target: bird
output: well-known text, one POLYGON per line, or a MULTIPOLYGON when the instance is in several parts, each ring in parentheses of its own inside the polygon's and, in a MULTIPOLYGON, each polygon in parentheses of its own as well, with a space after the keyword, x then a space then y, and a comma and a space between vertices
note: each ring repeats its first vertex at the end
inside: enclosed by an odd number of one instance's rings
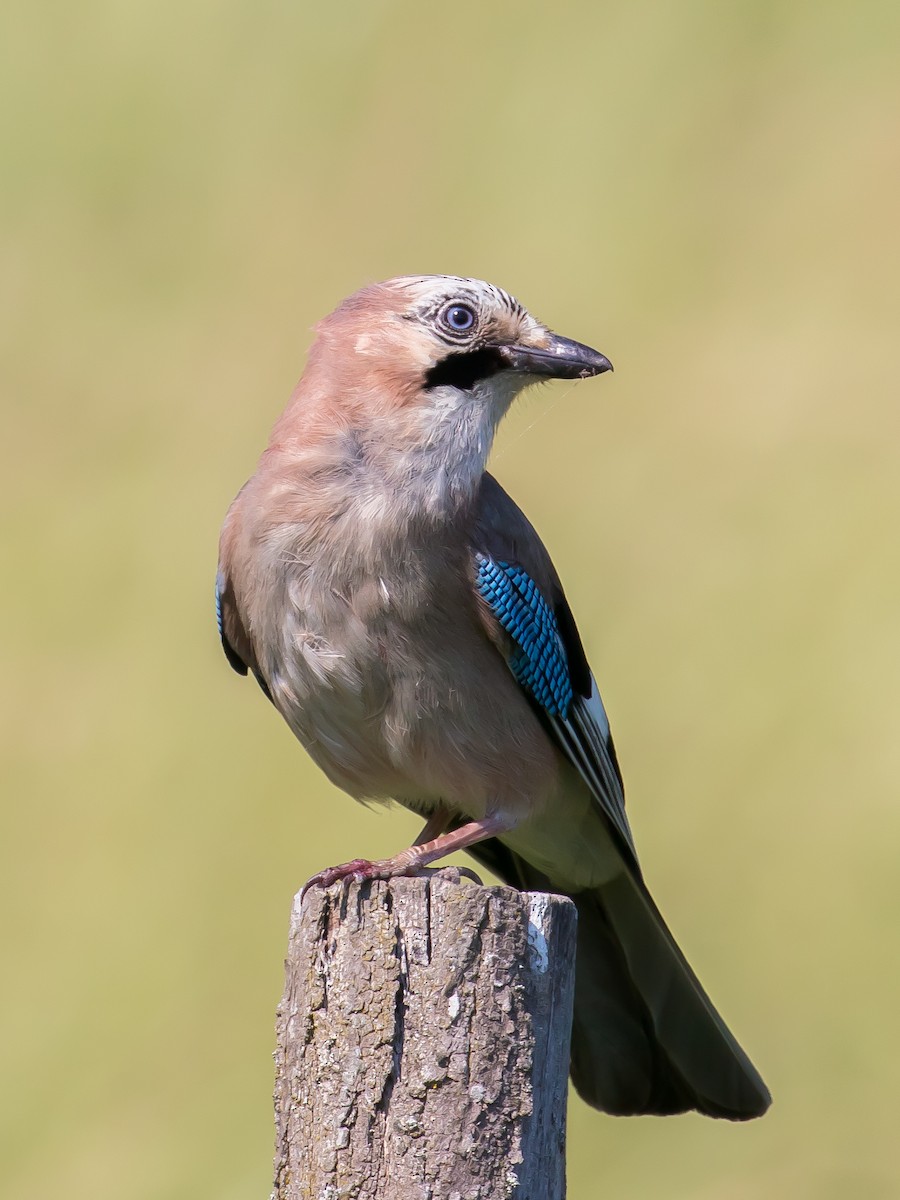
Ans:
POLYGON ((592 1107, 616 1115, 699 1113, 738 1121, 761 1116, 772 1101, 768 1088, 702 988, 650 895, 636 853, 609 721, 558 574, 534 527, 486 467, 496 428, 520 391, 539 381, 587 379, 613 370, 603 353, 552 332, 506 291, 481 280, 452 276, 401 276, 359 289, 317 325, 306 367, 252 475, 228 509, 221 534, 216 589, 218 627, 227 660, 242 675, 250 673, 326 777, 358 801, 397 801, 426 820, 417 842, 384 860, 358 858, 314 875, 308 886, 421 873, 441 857, 462 848, 510 886, 571 896, 577 908, 575 992, 570 1065, 575 1090, 592 1107))

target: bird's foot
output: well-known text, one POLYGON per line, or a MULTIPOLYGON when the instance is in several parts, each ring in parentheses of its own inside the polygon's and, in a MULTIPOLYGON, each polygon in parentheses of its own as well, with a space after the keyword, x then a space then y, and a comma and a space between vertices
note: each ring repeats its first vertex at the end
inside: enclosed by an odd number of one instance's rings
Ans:
POLYGON ((323 888, 327 888, 340 881, 345 880, 359 883, 369 879, 390 877, 379 873, 379 868, 383 864, 364 859, 355 859, 346 863, 327 868, 315 874, 307 881, 302 890, 301 897, 305 897, 308 890, 315 886, 323 888))
POLYGON ((483 887, 482 881, 474 871, 467 867, 448 866, 434 868, 412 864, 403 864, 390 859, 377 861, 356 859, 349 862, 325 869, 312 876, 302 888, 301 900, 311 887, 327 888, 340 881, 361 883, 370 880, 403 877, 423 877, 430 876, 447 878, 451 882, 458 883, 464 877, 483 887))
MULTIPOLYGON (((400 876, 417 876, 425 873, 429 864, 455 851, 465 849, 488 837, 496 836, 510 829, 514 823, 505 815, 494 815, 475 821, 471 821, 450 832, 443 833, 429 841, 420 841, 390 858, 374 861, 358 859, 325 870, 314 875, 303 888, 301 900, 311 886, 328 887, 341 880, 360 882, 376 879, 388 879, 400 876)), ((460 873, 481 883, 477 876, 467 868, 452 868, 460 873)))

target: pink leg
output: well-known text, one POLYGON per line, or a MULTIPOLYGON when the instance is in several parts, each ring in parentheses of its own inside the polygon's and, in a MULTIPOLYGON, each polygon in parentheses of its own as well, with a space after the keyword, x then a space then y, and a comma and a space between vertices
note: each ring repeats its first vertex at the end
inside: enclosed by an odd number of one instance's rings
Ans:
POLYGON ((433 840, 444 832, 452 819, 449 810, 439 805, 429 816, 422 830, 413 845, 418 846, 433 840))
POLYGON ((352 879, 358 882, 371 879, 387 879, 397 876, 418 874, 430 863, 455 851, 464 849, 476 843, 509 830, 513 823, 508 817, 495 816, 467 823, 454 831, 426 840, 422 840, 430 830, 436 814, 433 814, 416 844, 388 859, 373 861, 358 859, 322 871, 313 876, 304 887, 303 894, 312 886, 328 887, 342 879, 352 879))

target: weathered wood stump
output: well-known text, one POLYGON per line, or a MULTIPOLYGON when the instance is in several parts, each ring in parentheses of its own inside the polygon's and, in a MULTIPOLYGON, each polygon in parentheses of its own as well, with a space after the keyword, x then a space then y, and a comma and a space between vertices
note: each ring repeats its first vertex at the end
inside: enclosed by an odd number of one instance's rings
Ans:
POLYGON ((565 1193, 564 1145, 575 945, 575 908, 566 898, 502 888, 484 888, 434 876, 310 890, 294 900, 284 993, 277 1019, 275 1200, 561 1200, 565 1193))

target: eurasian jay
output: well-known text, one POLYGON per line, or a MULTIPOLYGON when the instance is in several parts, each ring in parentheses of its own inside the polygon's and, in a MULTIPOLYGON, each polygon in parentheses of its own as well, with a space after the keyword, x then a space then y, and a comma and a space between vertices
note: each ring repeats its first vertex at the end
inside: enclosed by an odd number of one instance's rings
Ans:
POLYGON ((250 672, 328 779, 357 799, 395 799, 427 820, 415 845, 381 861, 356 860, 313 876, 312 884, 409 874, 461 847, 513 887, 570 894, 579 910, 571 1071, 575 1087, 588 1104, 614 1114, 669 1114, 694 1109, 711 1116, 743 1120, 761 1115, 771 1103, 767 1087, 707 997, 670 933, 644 883, 624 805, 623 787, 607 716, 557 573, 533 526, 485 468, 496 427, 520 390, 541 379, 583 379, 612 369, 602 353, 552 333, 503 290, 481 281, 447 276, 401 277, 362 289, 319 324, 306 369, 253 475, 232 503, 222 530, 217 587, 218 624, 228 661, 240 674, 250 672))

